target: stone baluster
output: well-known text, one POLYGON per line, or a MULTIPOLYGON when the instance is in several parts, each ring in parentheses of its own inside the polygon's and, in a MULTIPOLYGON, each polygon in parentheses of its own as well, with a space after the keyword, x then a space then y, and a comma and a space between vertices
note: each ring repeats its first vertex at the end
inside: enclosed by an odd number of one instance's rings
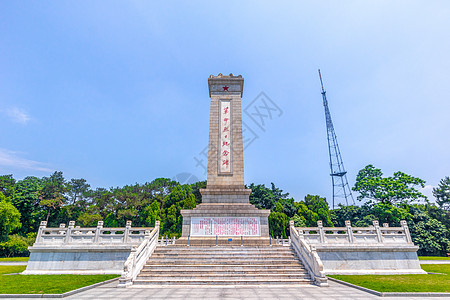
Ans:
POLYGON ((319 234, 320 243, 325 243, 325 233, 323 227, 323 222, 321 220, 317 221, 317 222, 319 234))
POLYGON ((350 220, 346 220, 345 223, 347 231, 348 239, 349 243, 354 243, 353 233, 350 220))
POLYGON ((407 243, 411 244, 413 243, 412 240, 409 229, 407 225, 407 222, 405 220, 401 220, 400 223, 401 227, 402 226, 406 239, 407 243))
POLYGON ((104 222, 102 221, 98 221, 97 227, 94 239, 94 243, 98 243, 99 241, 101 231, 103 228, 103 226, 104 222))
POLYGON ((47 223, 47 221, 41 221, 36 240, 37 243, 43 243, 43 239, 42 234, 43 236, 43 231, 46 227, 47 223))
POLYGON ((126 223, 126 225, 124 233, 123 241, 124 243, 128 243, 129 241, 129 236, 131 229, 132 221, 128 220, 126 223))
POLYGON ((66 236, 64 242, 64 244, 67 244, 71 242, 71 239, 72 231, 75 225, 75 221, 69 221, 69 225, 67 229, 66 236))
POLYGON ((383 239, 381 229, 380 231, 379 221, 373 221, 373 225, 375 228, 377 236, 377 239, 379 243, 383 243, 383 239))

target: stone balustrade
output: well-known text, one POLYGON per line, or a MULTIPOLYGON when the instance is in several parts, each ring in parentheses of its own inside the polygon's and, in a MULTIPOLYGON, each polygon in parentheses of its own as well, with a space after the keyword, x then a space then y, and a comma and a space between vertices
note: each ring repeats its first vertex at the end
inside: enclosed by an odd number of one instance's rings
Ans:
POLYGON ((350 221, 345 222, 346 227, 323 227, 322 221, 318 221, 318 227, 294 227, 294 222, 290 223, 291 240, 298 255, 309 269, 312 276, 318 283, 323 282, 323 274, 426 274, 421 268, 417 255, 418 247, 413 244, 406 221, 401 220, 401 227, 391 227, 385 222, 381 228, 378 221, 374 221, 372 226, 366 227, 352 227, 350 221))
MULTIPOLYGON (((137 257, 139 264, 141 263, 141 256, 151 253, 144 245, 148 245, 150 241, 157 241, 159 233, 159 223, 153 228, 131 227, 131 221, 127 221, 126 226, 121 228, 103 228, 103 222, 99 221, 97 227, 81 228, 75 225, 75 221, 70 221, 68 226, 62 224, 56 228, 47 228, 47 222, 41 221, 36 240, 32 247, 29 247, 30 257, 24 274, 122 274, 125 262, 129 259, 131 253, 137 257), (145 247, 145 251, 135 251, 145 247)), ((128 268, 135 270, 135 265, 133 260, 133 268, 128 264, 128 268)))
POLYGON ((346 227, 323 227, 322 221, 317 221, 318 227, 296 227, 300 238, 305 240, 310 244, 358 244, 362 245, 371 244, 406 244, 413 245, 412 241, 406 221, 401 221, 401 227, 389 227, 389 223, 384 223, 381 228, 378 221, 373 221, 373 226, 367 227, 352 227, 350 221, 345 222, 346 227))
POLYGON ((99 221, 97 227, 87 228, 81 228, 75 225, 75 221, 70 221, 68 227, 64 224, 60 224, 59 228, 47 228, 47 221, 42 221, 40 225, 34 246, 47 245, 60 245, 93 244, 138 244, 142 242, 146 236, 149 236, 152 228, 135 228, 131 227, 131 221, 127 221, 125 228, 103 228, 103 221, 99 221))

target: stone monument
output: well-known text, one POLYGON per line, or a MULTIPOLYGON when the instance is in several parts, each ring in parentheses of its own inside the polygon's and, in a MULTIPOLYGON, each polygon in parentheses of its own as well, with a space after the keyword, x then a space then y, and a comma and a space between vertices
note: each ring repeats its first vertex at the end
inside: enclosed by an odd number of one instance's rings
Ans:
POLYGON ((245 188, 244 179, 242 123, 241 101, 244 80, 241 75, 235 76, 231 73, 228 77, 220 74, 216 76, 211 75, 208 80, 209 92, 211 100, 210 105, 210 119, 208 157, 207 180, 206 189, 201 189, 202 203, 192 210, 180 210, 183 217, 182 238, 233 237, 246 237, 246 241, 251 237, 269 239, 268 218, 269 210, 258 209, 249 203, 250 189, 245 188))

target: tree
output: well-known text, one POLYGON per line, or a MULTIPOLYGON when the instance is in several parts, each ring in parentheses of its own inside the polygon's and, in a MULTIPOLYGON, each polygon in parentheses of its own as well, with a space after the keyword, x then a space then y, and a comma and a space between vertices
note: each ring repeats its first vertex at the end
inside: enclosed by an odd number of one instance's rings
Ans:
POLYGON ((444 256, 450 248, 449 232, 443 224, 437 220, 428 218, 428 220, 415 223, 411 226, 411 234, 414 244, 419 245, 419 255, 433 255, 444 256))
POLYGON ((1 176, 0 177, 0 192, 6 197, 12 197, 14 193, 14 186, 16 182, 16 181, 13 177, 13 175, 3 175, 1 176))
POLYGON ((66 201, 66 199, 64 195, 67 190, 66 183, 62 172, 55 171, 50 177, 44 177, 43 182, 44 184, 42 188, 39 192, 40 205, 46 208, 47 212, 46 221, 48 222, 51 213, 54 212, 62 206, 66 201))
POLYGON ((442 179, 437 187, 433 188, 433 196, 436 197, 436 203, 443 209, 450 211, 450 177, 444 177, 446 178, 442 179))
POLYGON ((273 211, 275 212, 271 212, 268 218, 269 228, 269 232, 270 234, 273 238, 278 236, 283 238, 287 238, 286 228, 289 226, 289 222, 287 217, 284 213, 273 211))
POLYGON ((373 165, 369 165, 358 172, 355 185, 352 190, 361 193, 357 198, 360 201, 367 199, 369 204, 376 203, 392 204, 399 203, 409 203, 416 200, 426 200, 427 198, 415 188, 418 186, 423 188, 425 185, 425 181, 419 178, 401 172, 397 172, 391 177, 382 177, 383 173, 380 169, 376 169, 373 165))
POLYGON ((71 179, 67 184, 67 193, 69 196, 69 200, 71 204, 75 204, 77 201, 81 200, 86 197, 89 191, 90 185, 86 183, 88 182, 86 180, 81 178, 82 179, 71 179))
POLYGON ((17 228, 21 227, 20 218, 20 214, 18 210, 11 204, 10 197, 5 197, 1 191, 0 193, 0 241, 5 241, 7 238, 10 232, 17 228))
POLYGON ((36 232, 39 226, 40 221, 45 218, 45 212, 40 205, 39 193, 43 187, 43 180, 37 177, 29 176, 17 182, 14 187, 15 191, 14 195, 11 199, 12 204, 17 208, 21 215, 20 222, 23 224, 18 233, 24 235, 30 232, 36 232))
POLYGON ((248 188, 252 190, 250 197, 250 203, 255 205, 258 208, 268 209, 272 210, 276 207, 276 203, 282 199, 287 199, 290 193, 283 193, 283 191, 275 186, 274 183, 271 183, 271 189, 267 188, 264 184, 260 185, 255 185, 252 183, 248 188))
POLYGON ((165 197, 163 201, 163 206, 161 230, 161 234, 166 234, 170 236, 180 236, 182 228, 182 217, 180 213, 181 209, 193 209, 196 205, 196 200, 192 190, 191 186, 186 184, 187 185, 178 185, 174 187, 170 194, 165 197))
POLYGON ((296 203, 297 210, 298 208, 297 214, 290 218, 298 223, 305 224, 305 226, 312 227, 317 226, 317 221, 320 220, 322 221, 324 226, 333 226, 333 224, 330 217, 330 213, 326 199, 316 195, 306 195, 304 200, 296 203))

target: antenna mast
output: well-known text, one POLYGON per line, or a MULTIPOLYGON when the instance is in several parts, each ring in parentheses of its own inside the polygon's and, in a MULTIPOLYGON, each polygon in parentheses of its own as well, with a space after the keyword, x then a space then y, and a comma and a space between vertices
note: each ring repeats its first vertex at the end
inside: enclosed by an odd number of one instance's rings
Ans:
POLYGON ((335 206, 335 202, 338 202, 338 199, 345 199, 346 205, 349 205, 349 198, 354 205, 354 199, 347 181, 346 173, 341 155, 338 144, 337 139, 331 117, 326 96, 326 92, 324 88, 321 74, 320 69, 318 71, 321 84, 322 92, 323 103, 325 111, 328 144, 329 154, 329 160, 331 173, 333 193, 332 206, 334 210, 335 206))

